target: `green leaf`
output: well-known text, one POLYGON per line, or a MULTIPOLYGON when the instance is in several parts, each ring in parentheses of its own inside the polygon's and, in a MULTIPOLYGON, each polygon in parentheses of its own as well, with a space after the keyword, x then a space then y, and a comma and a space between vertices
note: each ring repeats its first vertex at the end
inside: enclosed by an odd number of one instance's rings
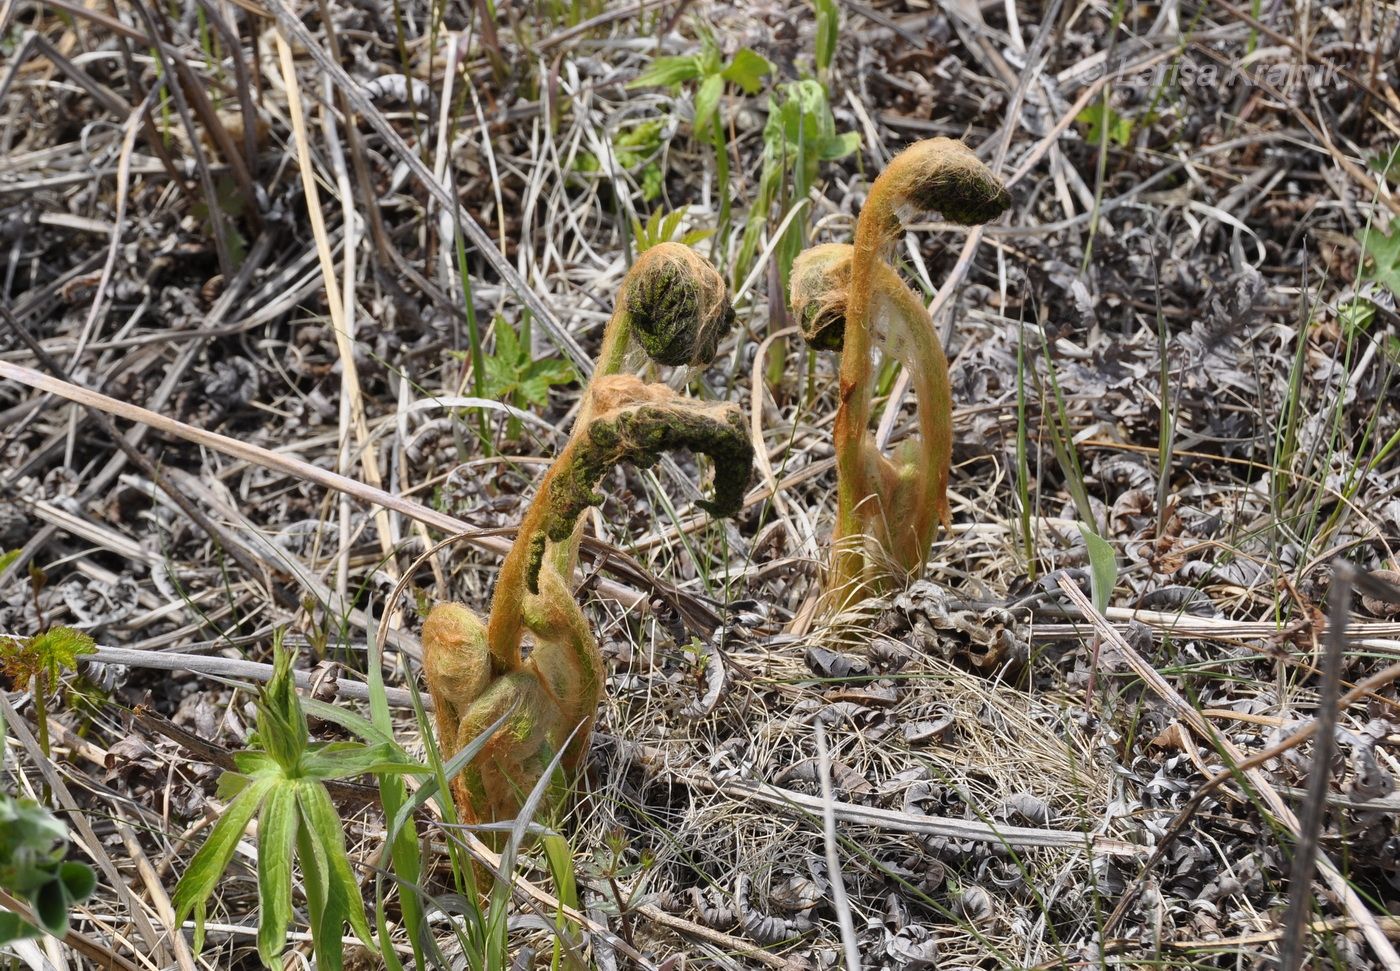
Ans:
POLYGON ((200 911, 196 918, 195 951, 201 950, 203 941, 203 905, 214 891, 220 878, 230 862, 244 831, 266 796, 279 782, 273 777, 260 777, 239 793, 216 823, 206 841, 196 853, 177 885, 171 899, 177 923, 183 923, 197 907, 200 911))
POLYGON ((825 71, 834 60, 839 29, 839 14, 835 0, 812 0, 817 22, 817 30, 815 42, 814 59, 818 71, 825 71))
POLYGON ((762 87, 762 77, 772 72, 773 68, 769 61, 749 48, 741 48, 722 72, 723 79, 735 84, 748 94, 757 94, 762 87))
MULTIPOLYGON (((296 833, 297 855, 303 875, 303 884, 317 967, 326 971, 343 971, 343 947, 341 931, 344 920, 344 907, 336 903, 329 874, 329 863, 324 845, 315 837, 301 812, 298 797, 298 810, 302 822, 296 833)), ((320 785, 299 779, 295 784, 298 796, 304 787, 320 785)))
POLYGON ((264 750, 289 774, 294 773, 309 741, 309 733, 292 672, 296 652, 284 649, 280 631, 275 635, 274 650, 274 674, 261 693, 257 708, 258 740, 264 750))
POLYGON ((371 721, 348 709, 311 698, 307 698, 302 701, 306 712, 317 719, 335 724, 373 744, 385 743, 397 748, 400 755, 407 756, 403 749, 396 744, 394 740, 374 725, 371 721))
POLYGON ((1090 528, 1080 522, 1079 529, 1085 541, 1091 569, 1091 595, 1095 607, 1101 614, 1105 611, 1117 580, 1118 570, 1116 555, 1111 545, 1090 528))
POLYGON ((76 861, 66 861, 59 866, 58 875, 71 901, 76 903, 86 899, 95 892, 97 882, 95 873, 90 866, 76 861))
MULTIPOLYGON (((331 901, 338 893, 344 901, 345 915, 353 931, 363 944, 377 955, 377 946, 365 916, 359 885, 354 876, 345 850, 342 823, 325 787, 319 783, 303 782, 297 786, 297 801, 303 822, 307 825, 312 840, 321 846, 321 854, 327 864, 331 901)), ((339 926, 334 931, 339 936, 339 926)))
POLYGON ((37 937, 42 933, 38 928, 23 921, 16 915, 8 911, 0 910, 0 947, 16 940, 22 940, 37 937))
POLYGON ((7 551, 0 555, 0 572, 2 572, 18 559, 22 551, 18 548, 7 551))
POLYGON ((1373 226, 1369 226, 1358 235, 1369 261, 1362 274, 1363 278, 1375 281, 1395 295, 1400 297, 1400 221, 1392 221, 1390 234, 1386 235, 1373 226))
MULTIPOLYGON (((1390 181, 1400 181, 1400 143, 1387 152, 1383 152, 1369 159, 1368 166, 1382 177, 1390 181)), ((3 569, 3 561, 0 561, 0 569, 3 569)))
POLYGON ((674 86, 699 77, 702 70, 701 60, 696 56, 672 56, 656 58, 649 67, 635 79, 627 84, 627 88, 634 88, 652 86, 674 86))
POLYGON ((724 81, 722 75, 715 74, 706 77, 697 90, 694 101, 694 127, 697 137, 707 132, 712 124, 716 123, 719 101, 723 91, 724 81))
POLYGON ((258 952, 263 963, 270 968, 281 967, 280 957, 285 949, 287 930, 292 918, 292 859, 299 817, 296 802, 296 782, 285 782, 274 787, 263 804, 259 817, 258 850, 258 884, 260 912, 257 940, 258 952))
POLYGON ((1102 144, 1105 135, 1110 142, 1126 148, 1132 139, 1134 120, 1118 112, 1101 99, 1081 109, 1075 120, 1085 126, 1085 137, 1088 142, 1095 145, 1102 144))
POLYGON ((814 146, 815 151, 819 159, 823 161, 830 161, 843 158, 858 150, 860 145, 860 136, 858 132, 853 131, 820 139, 814 146))
POLYGON ((96 653, 95 642, 88 634, 66 627, 55 627, 36 637, 30 648, 42 657, 50 680, 56 680, 63 670, 76 670, 78 656, 96 653))
POLYGON ((317 747, 303 757, 301 765, 305 776, 320 780, 345 779, 370 774, 395 773, 427 773, 431 771, 428 767, 406 759, 397 747, 382 743, 370 747, 357 742, 341 742, 317 747))

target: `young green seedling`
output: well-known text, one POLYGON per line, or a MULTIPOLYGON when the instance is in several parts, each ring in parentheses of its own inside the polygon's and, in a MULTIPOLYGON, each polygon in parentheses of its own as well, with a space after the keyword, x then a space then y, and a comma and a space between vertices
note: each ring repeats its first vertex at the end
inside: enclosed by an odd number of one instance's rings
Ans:
POLYGON ((573 434, 550 468, 525 515, 501 573, 486 624, 461 604, 442 604, 433 609, 423 630, 424 671, 435 706, 440 743, 447 756, 460 750, 508 711, 510 718, 452 784, 460 815, 468 824, 510 820, 561 749, 561 769, 572 777, 582 760, 603 686, 602 660, 586 617, 571 592, 584 511, 603 500, 594 489, 616 463, 651 466, 664 451, 683 448, 712 457, 715 467, 714 501, 700 505, 717 516, 730 515, 739 510, 754 458, 746 423, 737 406, 689 401, 664 386, 622 374, 633 339, 659 364, 708 364, 733 316, 717 272, 685 247, 665 243, 645 253, 625 279, 618 307, 607 329, 597 371, 587 389, 573 434))
POLYGON ((887 587, 892 578, 917 572, 925 563, 937 526, 950 522, 947 489, 952 433, 948 365, 925 306, 884 259, 902 229, 902 216, 936 210, 951 222, 967 225, 986 222, 1000 214, 1011 201, 1002 185, 965 145, 953 139, 937 138, 918 142, 895 157, 876 180, 858 219, 854 246, 827 244, 803 252, 793 266, 790 301, 809 343, 815 348, 841 350, 840 397, 834 430, 838 483, 838 507, 828 588, 828 605, 839 610, 887 587), (868 428, 875 385, 873 347, 902 363, 915 386, 920 431, 888 457, 882 454, 868 428))

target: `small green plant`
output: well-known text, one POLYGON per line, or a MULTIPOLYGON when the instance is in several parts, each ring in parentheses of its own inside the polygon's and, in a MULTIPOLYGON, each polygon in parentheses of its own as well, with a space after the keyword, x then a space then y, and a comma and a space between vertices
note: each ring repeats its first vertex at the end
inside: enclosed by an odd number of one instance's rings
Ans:
POLYGON ((887 587, 891 578, 922 569, 938 525, 950 519, 946 494, 952 432, 947 363, 924 305, 884 259, 901 231, 901 214, 937 210, 948 220, 964 225, 986 222, 1000 214, 1011 202, 1003 186, 970 150, 957 140, 937 138, 915 143, 895 157, 875 181, 858 219, 853 247, 830 244, 805 251, 793 267, 790 303, 808 341, 815 347, 841 350, 840 399, 835 424, 838 506, 827 598, 828 609, 841 609, 887 587), (902 444, 891 459, 882 454, 868 428, 877 378, 871 353, 876 349, 905 366, 915 385, 920 433, 902 444))
MULTIPOLYGON (((469 824, 516 819, 529 794, 556 764, 570 778, 583 758, 603 684, 602 660, 587 619, 572 593, 584 512, 603 498, 594 491, 603 475, 621 461, 651 466, 663 451, 684 448, 711 456, 715 465, 715 500, 700 505, 718 516, 738 510, 754 457, 745 422, 737 406, 687 401, 662 384, 647 384, 623 372, 634 340, 657 363, 670 366, 708 363, 733 319, 722 279, 710 265, 683 245, 665 242, 646 251, 628 274, 571 437, 546 474, 522 522, 501 570, 487 623, 462 604, 439 604, 429 615, 423 631, 424 673, 434 702, 440 746, 449 757, 476 744, 481 751, 452 782, 460 816, 469 824), (493 734, 486 729, 503 718, 506 726, 493 734), (525 637, 534 641, 527 657, 523 650, 525 637)), ((565 787, 555 786, 556 806, 565 787)))
MULTIPOLYGON (((664 176, 659 160, 665 126, 664 120, 652 119, 632 125, 618 132, 612 139, 613 160, 619 168, 638 176, 643 199, 649 203, 661 195, 664 176)), ((604 168, 600 159, 592 152, 583 152, 576 158, 575 167, 580 172, 598 172, 604 168)))
POLYGON ((681 233, 680 228, 684 220, 688 207, 683 207, 671 212, 654 211, 644 224, 635 219, 631 221, 631 227, 635 252, 639 255, 662 243, 677 242, 684 246, 690 247, 713 235, 713 230, 692 230, 681 233))
POLYGON ((260 913, 257 943, 260 959, 269 967, 279 967, 292 915, 293 861, 300 866, 317 967, 338 971, 343 965, 342 931, 346 922, 368 949, 378 954, 365 914, 361 891, 346 852, 342 822, 324 783, 369 774, 427 772, 425 767, 407 761, 400 750, 385 741, 374 745, 350 741, 312 744, 292 672, 294 655, 282 647, 279 637, 274 646, 274 674, 259 696, 254 746, 233 756, 237 770, 222 774, 218 795, 231 801, 175 887, 171 900, 179 923, 195 915, 195 951, 202 949, 206 907, 251 820, 258 818, 258 889, 260 913))
POLYGON ((0 909, 0 945, 19 939, 38 936, 42 931, 60 938, 67 934, 71 907, 92 894, 97 883, 91 867, 79 862, 65 860, 68 838, 66 825, 37 803, 0 793, 0 889, 28 903, 38 921, 38 926, 30 925, 13 913, 0 909))
MULTIPOLYGON (((495 338, 494 352, 485 358, 484 396, 511 404, 518 408, 547 405, 551 387, 572 383, 576 379, 575 370, 569 362, 556 358, 533 358, 528 340, 523 338, 503 318, 497 317, 494 328, 495 338)), ((507 438, 517 438, 520 433, 519 419, 510 418, 507 425, 507 438)))
POLYGON ((1400 296, 1400 223, 1393 222, 1389 234, 1384 233, 1374 226, 1369 226, 1357 235, 1366 257, 1361 276, 1362 280, 1371 280, 1384 287, 1394 295, 1400 296))
MULTIPOLYGON (((825 88, 817 80, 806 79, 784 84, 769 100, 769 114, 764 130, 763 166, 737 258, 737 274, 744 277, 752 265, 773 206, 781 202, 785 209, 806 197, 817 180, 820 164, 849 156, 860 146, 859 134, 852 132, 838 133, 825 88)), ((806 242, 806 221, 792 220, 775 250, 781 281, 787 282, 792 263, 806 242)))
POLYGON ((731 82, 749 96, 761 91, 763 77, 772 72, 772 66, 765 58, 748 48, 741 48, 726 62, 714 36, 708 31, 701 31, 701 52, 697 55, 657 57, 648 68, 627 86, 632 88, 658 86, 677 88, 699 81, 694 97, 694 130, 697 137, 703 137, 713 128, 720 127, 719 103, 726 84, 731 82))
POLYGON ((719 209, 717 224, 716 247, 727 247, 731 209, 729 157, 727 138, 720 111, 720 101, 727 84, 733 84, 746 94, 755 95, 762 89, 762 78, 772 72, 772 64, 749 48, 740 48, 729 61, 724 60, 717 42, 709 31, 701 29, 701 52, 696 55, 657 58, 629 87, 661 86, 677 89, 698 81, 693 98, 693 131, 697 139, 709 139, 713 151, 719 209))
POLYGON ((0 671, 16 689, 28 686, 32 680, 38 741, 45 756, 50 753, 47 711, 47 699, 58 683, 63 672, 76 670, 78 657, 95 652, 94 642, 88 635, 68 627, 56 627, 30 638, 0 637, 0 671))
POLYGON ((1087 106, 1076 115, 1075 121, 1085 126, 1085 140, 1092 145, 1102 145, 1105 140, 1121 148, 1128 148, 1135 130, 1139 124, 1137 120, 1116 110, 1102 99, 1087 106))

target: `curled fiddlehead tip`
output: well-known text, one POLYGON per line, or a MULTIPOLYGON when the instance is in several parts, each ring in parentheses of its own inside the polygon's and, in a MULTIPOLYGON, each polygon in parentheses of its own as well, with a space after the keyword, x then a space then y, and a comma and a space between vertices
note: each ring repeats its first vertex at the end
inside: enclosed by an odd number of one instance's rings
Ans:
POLYGON ((853 248, 847 244, 819 244, 800 253, 792 264, 790 287, 790 306, 798 321, 804 339, 808 345, 817 350, 842 350, 844 340, 853 248))
POLYGON ((622 298, 636 338, 654 361, 667 366, 706 365, 712 361, 721 338, 733 326, 735 314, 728 300, 724 280, 710 263, 688 247, 678 243, 668 242, 656 245, 643 253, 624 280, 622 298))
POLYGON ((655 464, 663 452, 682 448, 709 456, 715 465, 714 498, 697 504, 716 517, 738 513, 752 473, 754 450, 741 410, 734 404, 698 402, 681 397, 663 385, 645 384, 633 376, 619 375, 598 379, 592 388, 594 415, 586 431, 574 439, 572 456, 549 481, 548 513, 540 531, 532 540, 527 562, 527 585, 536 593, 547 540, 559 543, 569 538, 586 507, 603 502, 595 487, 607 471, 623 461, 645 468, 655 464))
POLYGON ((1010 196, 1003 185, 966 145, 955 139, 939 137, 918 142, 910 146, 892 161, 887 169, 895 178, 894 193, 917 211, 938 212, 948 221, 963 225, 974 225, 989 222, 1010 206, 1010 196))

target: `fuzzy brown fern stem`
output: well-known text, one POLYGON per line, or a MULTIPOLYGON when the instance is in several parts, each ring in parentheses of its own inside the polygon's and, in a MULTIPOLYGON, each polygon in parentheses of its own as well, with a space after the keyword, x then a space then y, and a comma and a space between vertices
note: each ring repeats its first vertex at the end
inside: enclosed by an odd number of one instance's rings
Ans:
POLYGON ((424 672, 435 703, 440 745, 449 757, 469 744, 504 714, 510 716, 452 785, 461 816, 470 823, 511 819, 557 754, 565 774, 573 774, 585 751, 603 684, 602 662, 593 633, 571 589, 583 516, 588 507, 603 501, 596 490, 602 478, 619 463, 652 465, 665 450, 686 449, 711 456, 715 465, 715 499, 700 505, 721 516, 739 509, 754 457, 745 422, 735 406, 703 404, 683 398, 663 385, 646 383, 622 372, 634 341, 658 364, 707 364, 733 318, 720 276, 705 261, 683 247, 663 244, 645 253, 625 279, 618 308, 608 326, 599 365, 585 392, 576 426, 527 509, 500 574, 487 623, 461 604, 441 604, 431 612, 423 632, 424 672))
MULTIPOLYGON (((946 363, 922 304, 889 268, 884 256, 901 231, 903 216, 934 210, 956 224, 977 224, 997 217, 1010 203, 1004 187, 963 143, 951 139, 937 138, 916 143, 894 158, 874 183, 858 219, 844 292, 844 326, 841 331, 840 397, 834 430, 838 484, 838 507, 828 588, 835 607, 851 602, 873 587, 878 588, 887 569, 873 562, 867 544, 875 541, 901 568, 916 569, 925 561, 934 523, 946 517, 946 471, 938 481, 937 466, 918 463, 943 461, 936 452, 950 448, 946 363), (902 347, 920 398, 921 442, 891 462, 880 454, 869 431, 875 372, 872 359, 878 320, 883 310, 893 350, 902 347)), ((835 291, 807 312, 814 321, 834 321, 835 291)), ((820 265, 838 274, 842 256, 829 252, 807 266, 809 270, 820 265)))

